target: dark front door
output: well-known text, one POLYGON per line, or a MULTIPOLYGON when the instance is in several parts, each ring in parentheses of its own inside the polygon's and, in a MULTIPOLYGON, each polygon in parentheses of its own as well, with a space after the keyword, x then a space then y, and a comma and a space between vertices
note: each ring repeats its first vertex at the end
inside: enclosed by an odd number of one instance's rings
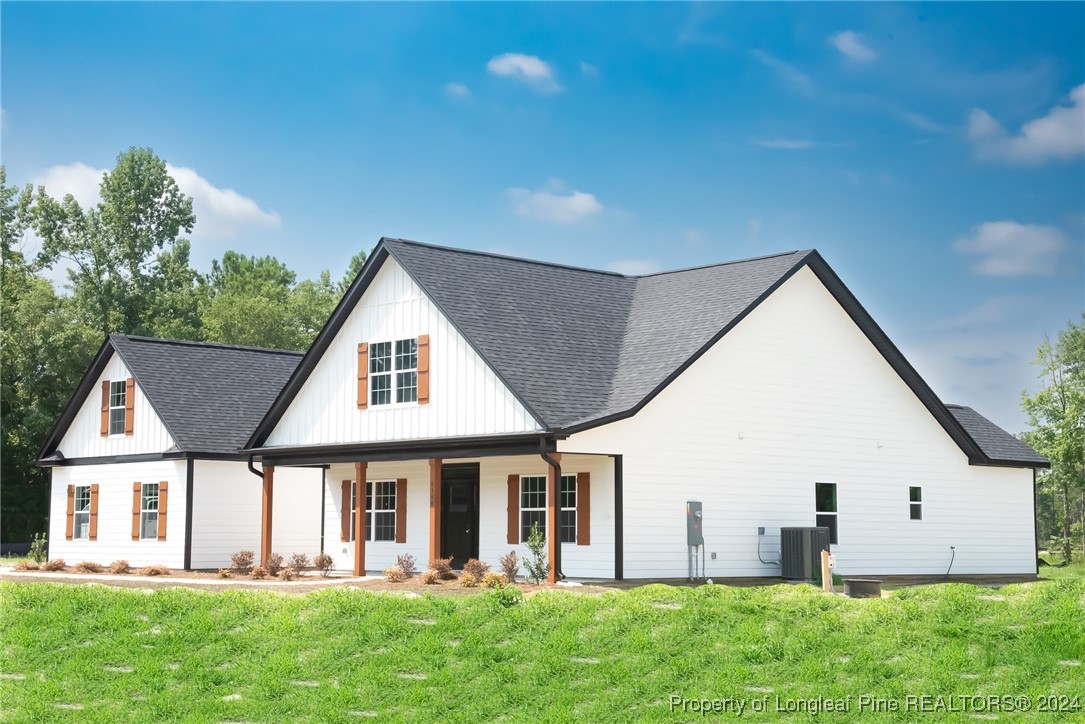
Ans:
POLYGON ((478 557, 479 487, 479 466, 476 462, 468 464, 448 464, 442 466, 441 541, 442 557, 452 557, 452 567, 461 568, 468 559, 478 557))

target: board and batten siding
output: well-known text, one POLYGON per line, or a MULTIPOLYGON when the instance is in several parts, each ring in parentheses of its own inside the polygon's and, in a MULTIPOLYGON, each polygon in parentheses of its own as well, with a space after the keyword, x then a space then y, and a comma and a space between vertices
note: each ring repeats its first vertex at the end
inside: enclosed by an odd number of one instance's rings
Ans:
POLYGON ((122 434, 101 436, 101 389, 103 380, 123 381, 133 376, 117 353, 113 352, 104 370, 92 387, 58 446, 58 450, 68 459, 154 453, 160 453, 174 445, 174 441, 137 382, 135 386, 134 419, 133 435, 122 434))
POLYGON ((268 446, 325 444, 529 432, 540 429, 539 425, 470 345, 394 259, 388 258, 266 441, 268 446), (357 409, 357 344, 416 338, 424 333, 430 337, 430 395, 428 404, 394 404, 357 409))
MULTIPOLYGON (((231 566, 231 554, 241 550, 251 550, 259 557, 261 526, 262 479, 252 474, 244 462, 196 460, 194 464, 192 568, 197 569, 215 569, 231 566)), ((304 553, 312 557, 320 552, 321 484, 322 470, 315 468, 294 468, 280 467, 275 469, 272 512, 272 550, 288 559, 291 554, 304 553)))
MULTIPOLYGON (((591 473, 591 544, 582 546, 567 542, 562 545, 563 572, 570 578, 612 578, 614 570, 613 460, 606 456, 580 455, 562 458, 563 474, 591 473)), ((522 559, 529 553, 525 544, 510 545, 507 541, 508 506, 507 481, 510 474, 546 476, 548 466, 538 455, 445 460, 445 464, 476 463, 480 465, 479 516, 479 558, 499 571, 498 558, 513 549, 522 559)), ((429 539, 429 486, 430 466, 426 459, 398 462, 368 462, 366 476, 368 481, 396 480, 402 478, 407 479, 407 540, 401 544, 390 541, 366 541, 366 570, 377 573, 395 562, 398 555, 406 553, 414 556, 419 571, 427 567, 429 539)), ((354 480, 354 465, 334 464, 328 471, 325 504, 325 551, 333 557, 336 570, 351 570, 354 562, 354 543, 340 541, 343 480, 354 480)), ((521 564, 521 576, 526 571, 521 564)))
POLYGON ((1032 469, 969 466, 967 458, 808 268, 793 276, 633 417, 575 435, 559 443, 559 451, 601 451, 624 454, 624 559, 627 578, 686 576, 687 568, 685 501, 702 500, 708 577, 779 575, 779 567, 759 562, 757 527, 767 527, 760 555, 767 561, 779 560, 779 527, 815 525, 814 482, 837 483, 839 543, 834 546, 839 574, 946 574, 955 545, 953 572, 960 574, 1029 574, 1035 572, 1032 469), (909 486, 922 486, 923 520, 909 520, 909 486))
POLYGON ((134 567, 162 565, 172 568, 182 568, 184 564, 187 471, 184 459, 163 461, 56 467, 52 469, 49 530, 49 556, 51 560, 64 559, 70 566, 83 560, 107 565, 116 560, 126 560, 134 567), (132 540, 133 483, 157 483, 168 482, 165 540, 132 540), (67 486, 99 484, 97 540, 65 539, 67 503, 67 486))

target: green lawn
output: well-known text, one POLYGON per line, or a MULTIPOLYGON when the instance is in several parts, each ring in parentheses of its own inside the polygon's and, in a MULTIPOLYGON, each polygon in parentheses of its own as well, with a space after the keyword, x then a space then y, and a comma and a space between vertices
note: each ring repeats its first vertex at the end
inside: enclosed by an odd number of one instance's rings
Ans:
MULTIPOLYGON (((1040 567, 1038 575, 1040 578, 1054 580, 1080 580, 1085 581, 1085 561, 1079 556, 1075 557, 1070 565, 1064 567, 1046 566, 1040 567)), ((1045 555, 1044 557, 1051 563, 1060 563, 1063 559, 1059 556, 1045 555)))
MULTIPOLYGON (((7 720, 152 721, 348 721, 371 715, 403 720, 571 720, 692 719, 694 714, 669 713, 670 696, 766 700, 773 719, 777 699, 872 695, 904 701, 905 695, 1082 695, 1085 685, 1085 582, 1058 580, 990 589, 956 583, 907 589, 880 600, 849 600, 822 594, 809 586, 671 588, 657 585, 594 596, 561 591, 542 593, 505 608, 488 593, 466 597, 408 597, 335 589, 300 596, 252 591, 203 592, 179 588, 154 591, 39 583, 0 583, 0 704, 7 720)), ((902 711, 885 718, 913 721, 917 713, 902 711)), ((860 718, 854 698, 850 718, 860 718)), ((1032 712, 1025 718, 1055 719, 1032 712)))

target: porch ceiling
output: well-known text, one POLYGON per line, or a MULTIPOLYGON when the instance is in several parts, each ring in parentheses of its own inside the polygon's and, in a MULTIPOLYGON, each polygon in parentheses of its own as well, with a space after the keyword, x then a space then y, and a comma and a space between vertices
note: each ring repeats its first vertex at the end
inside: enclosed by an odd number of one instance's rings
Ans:
POLYGON ((528 434, 444 438, 321 445, 255 448, 243 451, 260 459, 263 464, 281 466, 315 464, 408 460, 432 458, 465 458, 533 454, 556 452, 556 441, 560 436, 532 433, 528 434))

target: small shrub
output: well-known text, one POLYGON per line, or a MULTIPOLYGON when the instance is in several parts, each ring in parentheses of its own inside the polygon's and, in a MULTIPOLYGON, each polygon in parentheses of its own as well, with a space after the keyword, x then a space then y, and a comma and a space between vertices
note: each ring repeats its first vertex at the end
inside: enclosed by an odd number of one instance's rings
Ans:
POLYGON ((50 572, 63 571, 67 568, 64 559, 54 559, 45 562, 41 566, 41 570, 50 572))
POLYGON ((416 567, 416 562, 414 556, 410 554, 400 554, 396 560, 396 564, 408 578, 412 576, 417 572, 416 567))
POLYGON ((475 577, 476 580, 481 580, 486 573, 490 571, 490 565, 477 559, 472 558, 465 563, 463 569, 464 574, 470 574, 475 577))
POLYGON ((478 579, 471 573, 464 572, 459 579, 459 584, 463 587, 476 587, 478 584, 478 579))
POLYGON ((551 567, 546 550, 546 539, 543 535, 536 520, 532 527, 531 533, 526 544, 531 554, 525 561, 528 579, 536 584, 540 584, 546 579, 551 567))
POLYGON ((232 568, 236 572, 242 575, 248 574, 251 570, 255 561, 255 553, 250 550, 241 550, 231 555, 232 568))
POLYGON ((515 551, 512 551, 500 557, 499 564, 505 577, 509 583, 515 582, 516 578, 519 573, 520 567, 519 559, 515 551))
POLYGON ((523 599, 523 595, 521 589, 515 586, 506 586, 508 587, 498 588, 484 593, 489 600, 498 606, 507 608, 521 603, 523 599))
POLYGON ((282 581, 288 582, 294 580, 298 574, 297 570, 292 567, 288 566, 281 570, 279 576, 282 581))
POLYGON ((503 588, 508 582, 504 574, 499 572, 490 571, 484 574, 480 581, 483 588, 503 588))
POLYGON ((265 563, 266 570, 269 576, 277 576, 284 566, 284 559, 282 555, 275 553, 271 553, 265 563))
POLYGON ((424 571, 419 575, 419 580, 426 585, 432 585, 440 583, 441 578, 440 574, 435 570, 431 568, 424 571))
POLYGON ((123 559, 121 560, 117 560, 110 564, 109 569, 110 573, 118 575, 122 575, 129 574, 131 570, 131 567, 128 561, 123 559))
POLYGON ((314 557, 313 563, 322 577, 327 578, 329 575, 334 565, 333 558, 328 554, 323 552, 314 557))
POLYGON ((78 563, 73 567, 75 572, 91 574, 102 573, 106 570, 102 565, 95 562, 87 561, 83 561, 78 563))
POLYGON ((263 566, 256 566, 251 569, 250 573, 250 577, 254 580, 261 580, 266 578, 268 574, 267 569, 263 566))
POLYGON ((407 576, 403 570, 398 565, 394 564, 384 569, 384 573, 386 581, 396 583, 402 582, 406 580, 407 576))
POLYGON ((148 576, 163 576, 171 574, 169 570, 166 566, 161 565, 152 565, 141 568, 136 571, 137 575, 148 576))
POLYGON ((228 579, 232 577, 232 573, 230 569, 224 568, 220 568, 217 573, 220 579, 228 579))
POLYGON ((300 573, 311 566, 312 564, 307 554, 301 553, 295 553, 291 555, 288 566, 296 571, 300 576, 300 573))
POLYGON ((442 580, 448 580, 453 579, 456 577, 452 570, 451 565, 452 557, 446 558, 439 558, 430 561, 430 569, 435 571, 442 580))
POLYGON ((12 570, 19 571, 35 571, 40 569, 41 567, 38 562, 31 560, 24 560, 15 564, 12 570))
POLYGON ((47 559, 47 539, 45 533, 35 533, 28 555, 33 562, 40 564, 44 563, 47 559))

